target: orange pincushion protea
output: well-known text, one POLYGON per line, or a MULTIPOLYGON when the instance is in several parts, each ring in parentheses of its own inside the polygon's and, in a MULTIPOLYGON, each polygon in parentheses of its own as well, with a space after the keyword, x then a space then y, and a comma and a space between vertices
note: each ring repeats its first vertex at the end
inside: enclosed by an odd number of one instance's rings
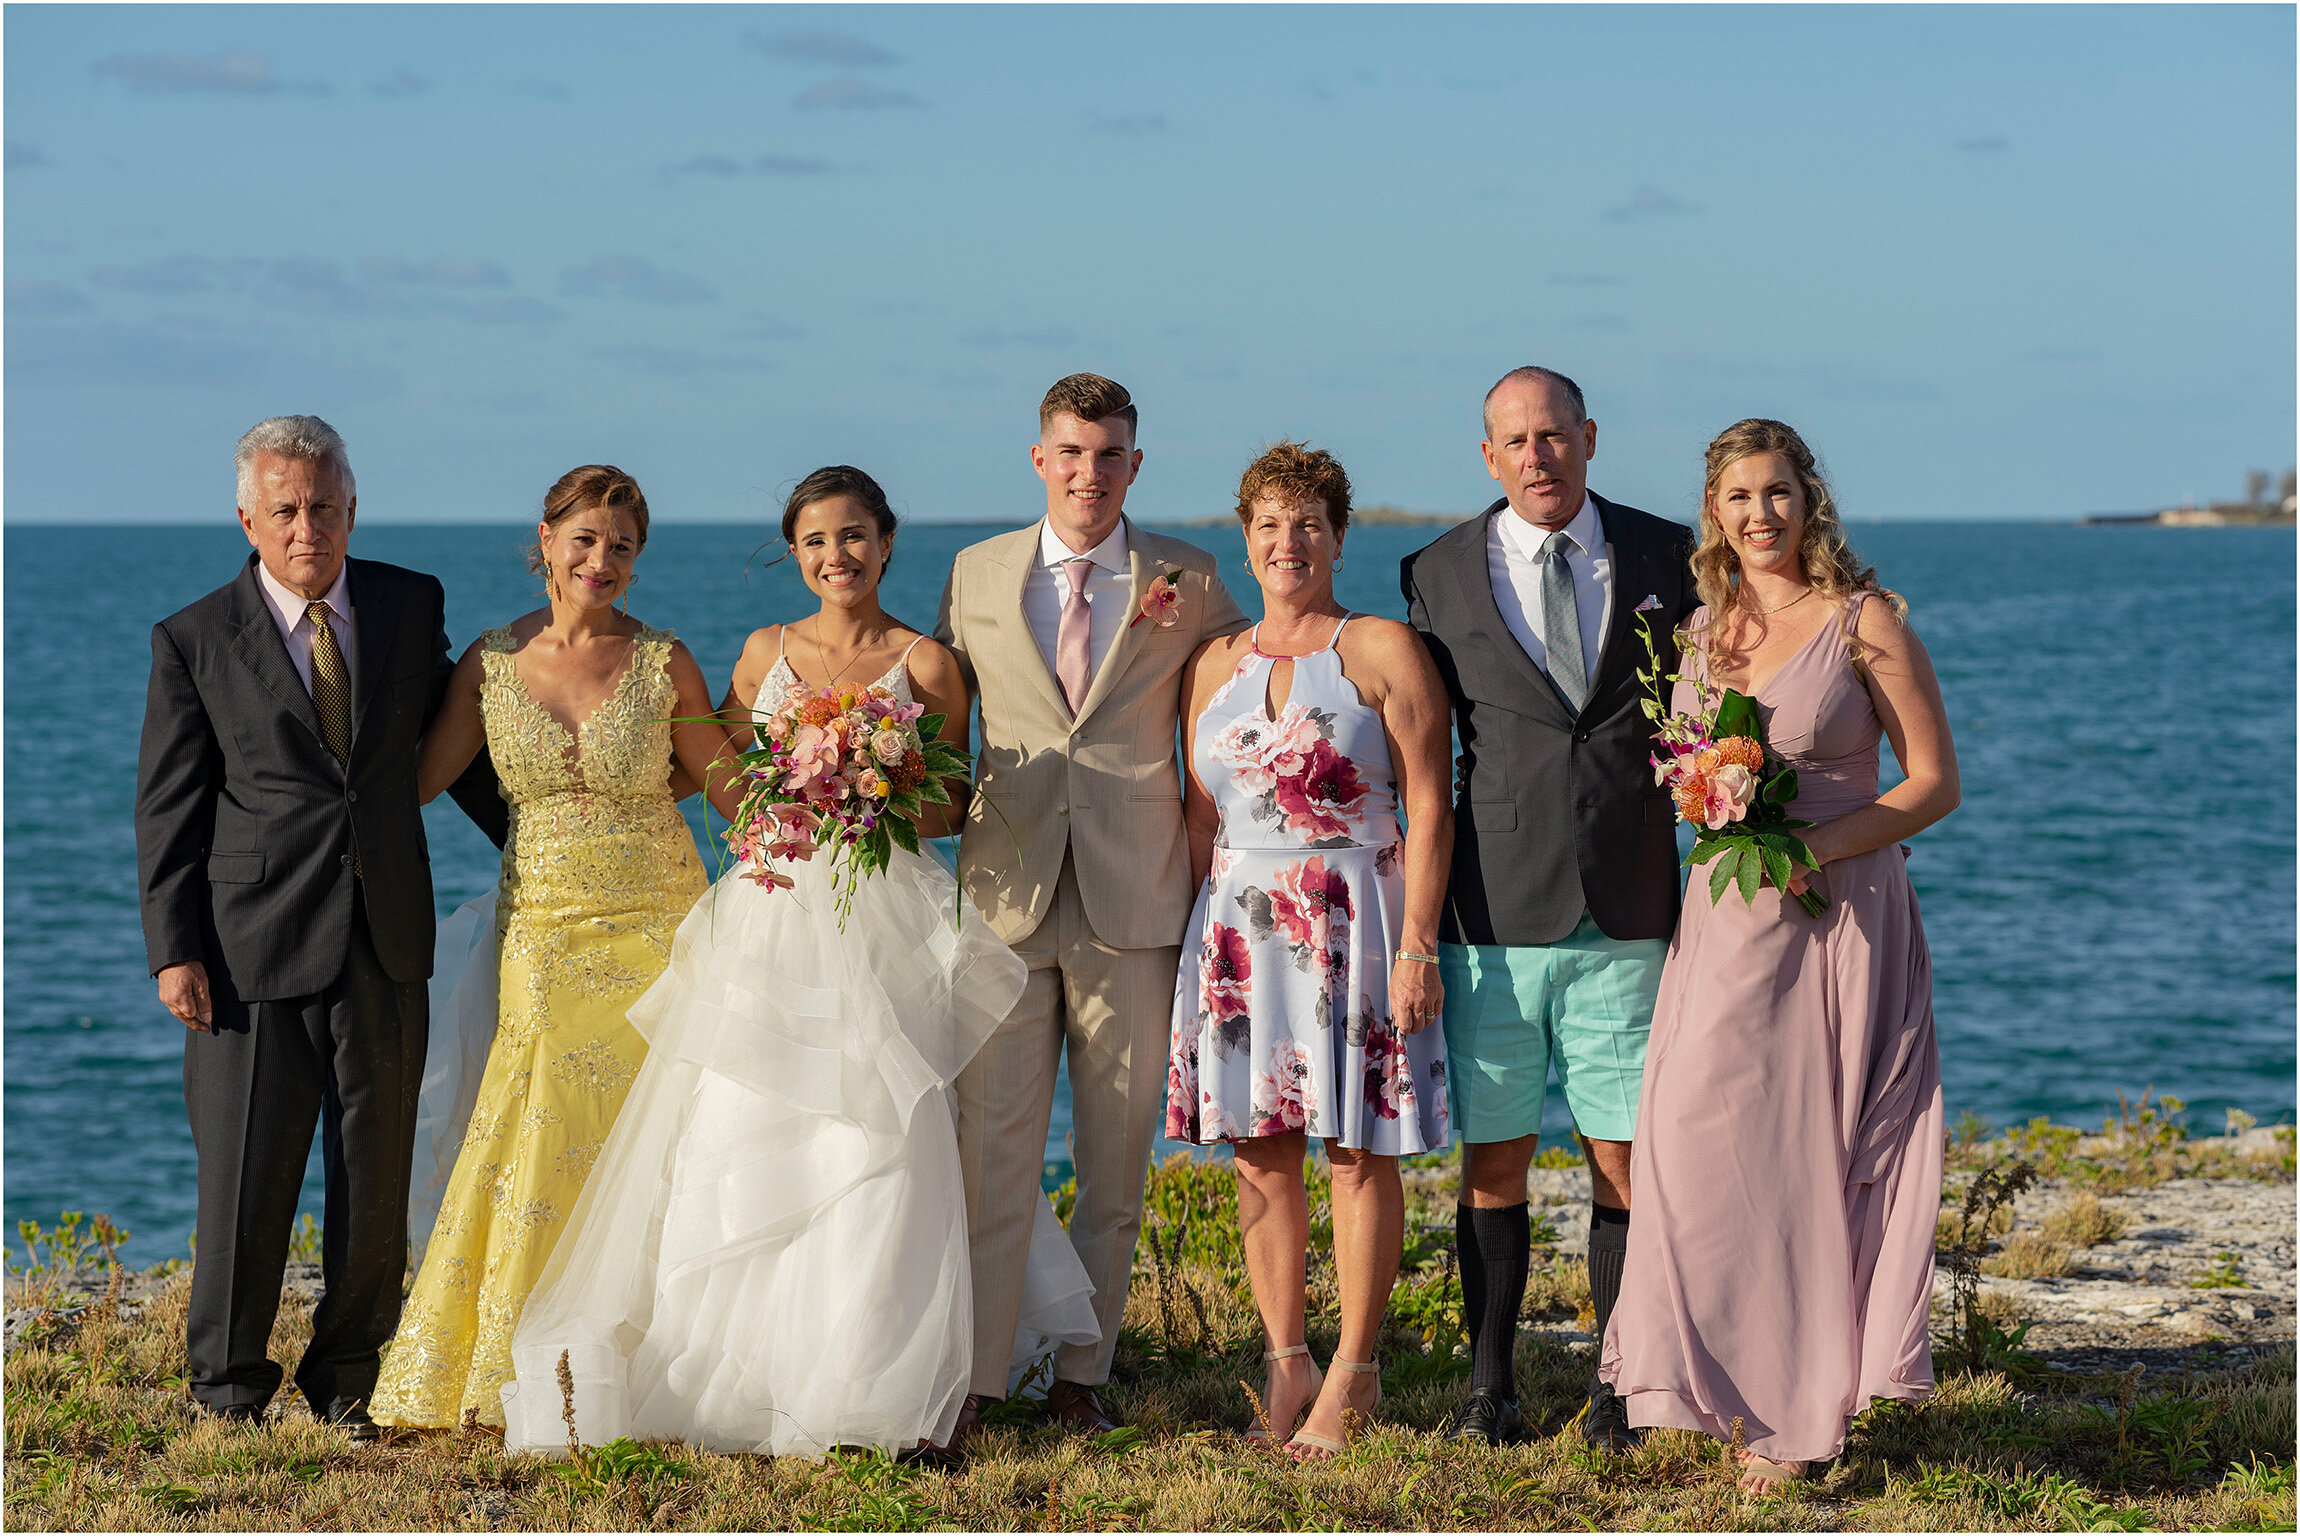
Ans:
POLYGON ((1754 738, 1743 736, 1733 736, 1718 740, 1715 749, 1722 763, 1741 767, 1755 773, 1762 769, 1764 756, 1761 744, 1754 738))
POLYGON ((1706 775, 1695 774, 1678 783, 1671 792, 1681 817, 1688 821, 1699 823, 1705 812, 1709 787, 1706 775))
POLYGON ((795 704, 791 712, 791 718, 794 725, 828 726, 840 717, 840 708, 835 700, 817 694, 806 698, 795 704))
POLYGON ((903 758, 885 771, 886 778, 893 792, 899 795, 915 789, 924 783, 926 775, 926 766, 923 754, 914 751, 905 754, 903 758))

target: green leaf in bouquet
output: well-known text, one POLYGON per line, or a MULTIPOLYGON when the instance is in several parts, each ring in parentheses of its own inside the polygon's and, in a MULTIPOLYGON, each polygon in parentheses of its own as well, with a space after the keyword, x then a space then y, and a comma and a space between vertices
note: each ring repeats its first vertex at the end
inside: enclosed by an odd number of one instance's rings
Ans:
POLYGON ((1735 862, 1735 876, 1745 904, 1753 905, 1763 871, 1762 862, 1759 852, 1754 846, 1744 843, 1739 849, 1735 862))
POLYGON ((1774 846, 1771 839, 1761 839, 1758 850, 1765 874, 1779 890, 1787 892, 1791 875, 1790 857, 1774 846))
POLYGON ((1785 767, 1764 782, 1762 798, 1765 803, 1778 806, 1787 804, 1796 798, 1798 791, 1798 778, 1795 770, 1785 767))
POLYGON ((1724 892, 1732 882, 1737 859, 1727 858, 1714 862, 1709 883, 1709 893, 1713 905, 1722 900, 1724 892))
POLYGON ((942 776, 929 775, 913 793, 913 797, 922 804, 950 805, 951 799, 942 776))
POLYGON ((1742 736, 1762 741, 1762 726, 1755 702, 1751 697, 1728 688, 1721 698, 1711 730, 1714 737, 1742 736))
MULTIPOLYGON (((1788 844, 1788 850, 1791 857, 1808 869, 1819 869, 1819 863, 1808 846, 1803 840, 1783 833, 1781 840, 1788 844)), ((1793 823, 1789 825, 1804 827, 1811 823, 1793 823)))
POLYGON ((1730 840, 1724 837, 1697 837, 1689 862, 1697 864, 1708 862, 1729 846, 1730 840))
POLYGON ((923 742, 931 742, 940 735, 946 722, 946 715, 939 713, 923 715, 916 723, 917 728, 923 742))
POLYGON ((914 855, 919 854, 919 845, 915 827, 912 822, 899 815, 889 815, 881 818, 878 826, 888 832, 893 844, 914 855))

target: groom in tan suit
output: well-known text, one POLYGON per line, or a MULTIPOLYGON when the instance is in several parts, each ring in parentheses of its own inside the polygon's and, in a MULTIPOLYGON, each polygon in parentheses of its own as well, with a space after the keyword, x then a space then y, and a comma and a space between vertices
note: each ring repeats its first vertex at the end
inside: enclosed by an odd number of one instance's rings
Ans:
POLYGON ((1048 1402, 1056 1419, 1096 1433, 1113 1427, 1092 1390, 1107 1379, 1127 1294, 1150 1148, 1166 1090, 1167 1043, 1179 945, 1194 900, 1175 751, 1183 665, 1202 642, 1248 625, 1203 549, 1146 531, 1123 517, 1124 499, 1140 468, 1136 409, 1123 386, 1084 372, 1061 379, 1045 395, 1031 464, 1046 485, 1047 515, 1035 525, 970 546, 955 558, 936 631, 980 700, 982 737, 975 794, 961 838, 961 877, 967 892, 1031 968, 1022 1001, 959 1077, 958 1140, 967 1192, 975 1310, 975 1360, 971 1394, 952 1442, 971 1429, 982 1398, 1005 1395, 1060 1053, 1068 1046, 1078 1192, 1069 1235, 1094 1286, 1101 1342, 1060 1350, 1048 1402), (1158 578, 1178 592, 1178 605, 1143 616, 1158 578))

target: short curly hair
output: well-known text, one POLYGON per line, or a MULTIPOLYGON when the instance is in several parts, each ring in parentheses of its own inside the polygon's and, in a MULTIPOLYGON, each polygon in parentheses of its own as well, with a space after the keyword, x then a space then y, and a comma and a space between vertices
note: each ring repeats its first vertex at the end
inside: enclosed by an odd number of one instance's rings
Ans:
POLYGON ((1351 509, 1351 485, 1342 464, 1330 452, 1288 439, 1270 445, 1244 472, 1238 490, 1237 512, 1242 526, 1250 523, 1256 502, 1266 495, 1288 504, 1314 500, 1323 502, 1328 519, 1336 534, 1346 531, 1351 509))

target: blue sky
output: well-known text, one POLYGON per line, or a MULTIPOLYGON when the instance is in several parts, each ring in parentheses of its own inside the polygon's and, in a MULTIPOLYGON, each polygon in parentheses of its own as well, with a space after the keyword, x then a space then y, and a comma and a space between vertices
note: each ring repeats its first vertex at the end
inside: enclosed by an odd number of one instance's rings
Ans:
POLYGON ((1668 516, 1690 517, 1706 438, 1743 414, 1788 418, 1824 453, 1852 517, 2060 516, 2236 494, 2246 469, 2292 462, 2295 407, 2295 22, 2291 7, 284 7, 9 6, 5 14, 5 517, 16 521, 228 518, 232 439, 261 415, 315 410, 347 435, 367 519, 520 520, 571 464, 611 460, 638 475, 663 519, 766 518, 795 478, 825 461, 868 467, 910 516, 1025 520, 1042 504, 1025 457, 1045 385, 1083 367, 1126 381, 1144 410, 1138 515, 1179 519, 1223 511, 1243 465, 1270 438, 1302 435, 1341 454, 1364 501, 1461 510, 1484 503, 1476 402, 1504 368, 1539 360, 1579 378, 1601 428, 1595 487, 1668 516))

